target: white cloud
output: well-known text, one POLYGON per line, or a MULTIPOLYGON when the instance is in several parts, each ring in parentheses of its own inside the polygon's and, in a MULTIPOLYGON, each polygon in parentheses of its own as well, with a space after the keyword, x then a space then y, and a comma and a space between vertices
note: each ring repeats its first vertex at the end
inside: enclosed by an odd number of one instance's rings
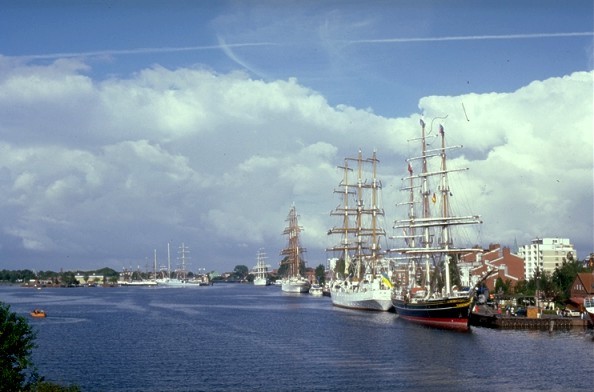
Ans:
MULTIPOLYGON (((342 177, 336 167, 347 156, 355 156, 359 147, 367 157, 377 148, 388 232, 397 212, 393 205, 400 196, 398 179, 405 174, 404 157, 414 150, 405 142, 418 132, 418 116, 390 119, 348 106, 331 107, 322 95, 299 84, 296 79, 266 82, 249 78, 243 73, 218 74, 202 69, 169 70, 158 66, 141 71, 129 78, 94 81, 82 74, 88 70, 82 63, 58 61, 45 67, 3 63, 1 68, 11 70, 0 79, 0 180, 1 241, 4 261, 47 260, 47 268, 59 269, 66 254, 75 264, 86 259, 98 268, 109 262, 116 270, 139 257, 151 255, 154 248, 163 248, 168 241, 185 243, 194 249, 194 264, 213 269, 227 269, 239 264, 251 265, 255 249, 264 246, 271 257, 285 244, 281 235, 289 207, 295 201, 304 229, 304 246, 310 250, 310 264, 316 265, 323 261, 323 249, 330 245, 326 230, 336 224, 328 214, 338 201, 332 192, 342 177)), ((535 82, 515 92, 424 98, 418 103, 428 124, 433 116, 449 115, 444 121, 449 142, 465 144, 464 155, 453 154, 454 165, 471 167, 471 171, 463 174, 454 198, 464 200, 485 218, 483 241, 510 244, 541 236, 567 236, 584 248, 592 246, 592 73, 577 74, 535 82)))

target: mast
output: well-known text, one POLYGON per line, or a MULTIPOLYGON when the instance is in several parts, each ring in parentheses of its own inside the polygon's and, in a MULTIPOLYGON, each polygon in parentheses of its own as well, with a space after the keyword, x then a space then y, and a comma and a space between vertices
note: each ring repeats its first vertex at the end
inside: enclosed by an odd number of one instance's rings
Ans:
POLYGON ((296 277, 300 275, 299 271, 300 265, 300 253, 305 252, 305 249, 300 246, 299 235, 301 228, 298 224, 298 217, 296 211, 295 206, 293 205, 286 220, 289 222, 287 227, 284 229, 283 234, 288 236, 288 246, 280 254, 286 256, 286 261, 281 263, 288 265, 288 277, 296 277))
POLYGON ((448 297, 451 293, 451 287, 449 261, 449 257, 465 252, 477 251, 476 249, 460 248, 454 247, 451 229, 452 226, 482 223, 479 216, 456 216, 451 213, 450 202, 451 193, 448 180, 448 173, 469 169, 448 169, 447 164, 447 151, 461 146, 446 146, 444 127, 440 125, 438 135, 433 136, 440 139, 440 146, 436 149, 428 149, 427 134, 424 121, 420 119, 421 131, 421 156, 408 159, 409 185, 409 206, 408 219, 395 222, 394 228, 400 228, 405 231, 406 247, 394 250, 410 256, 423 256, 427 294, 431 295, 430 272, 432 267, 430 261, 434 258, 444 263, 445 277, 444 293, 448 297), (420 183, 421 207, 421 216, 417 218, 413 204, 415 203, 414 196, 415 180, 420 183), (429 171, 429 158, 439 158, 439 171, 429 171), (421 161, 421 171, 419 175, 414 175, 411 163, 417 160, 421 161), (438 177, 437 192, 431 191, 429 179, 438 177), (435 234, 439 235, 437 243, 433 243, 435 234), (431 209, 435 207, 437 213, 433 215, 431 209), (420 234, 420 242, 416 243, 416 237, 420 234), (422 233, 417 233, 415 229, 420 229, 422 233))
POLYGON ((171 272, 170 254, 170 244, 168 241, 167 246, 167 250, 168 266, 168 270, 167 268, 168 274, 168 279, 171 279, 171 275, 170 270, 171 272))
POLYGON ((178 253, 180 254, 181 266, 180 272, 178 278, 179 279, 184 280, 186 279, 186 261, 187 259, 186 254, 189 253, 188 247, 182 242, 182 244, 180 245, 178 253))
POLYGON ((344 170, 343 179, 339 186, 340 190, 334 193, 342 193, 342 203, 330 214, 343 217, 342 226, 330 229, 327 234, 341 234, 341 240, 340 244, 326 250, 333 251, 339 251, 345 256, 345 267, 348 267, 349 251, 354 251, 354 257, 355 261, 353 275, 354 280, 361 280, 364 274, 376 275, 377 271, 377 264, 381 256, 380 238, 385 235, 385 231, 379 226, 378 217, 384 215, 383 209, 379 208, 379 200, 378 193, 381 188, 381 183, 377 178, 377 165, 378 161, 375 150, 371 158, 364 159, 360 149, 356 158, 346 158, 344 166, 338 166, 344 170), (355 185, 348 181, 349 173, 354 171, 349 168, 349 161, 355 161, 357 165, 357 176, 355 185), (365 180, 364 169, 367 164, 371 164, 371 182, 365 180), (349 207, 349 197, 354 197, 356 205, 353 209, 349 207), (367 196, 369 205, 365 205, 365 196, 367 196), (352 218, 354 225, 350 226, 352 218), (369 216, 369 221, 365 218, 369 216))

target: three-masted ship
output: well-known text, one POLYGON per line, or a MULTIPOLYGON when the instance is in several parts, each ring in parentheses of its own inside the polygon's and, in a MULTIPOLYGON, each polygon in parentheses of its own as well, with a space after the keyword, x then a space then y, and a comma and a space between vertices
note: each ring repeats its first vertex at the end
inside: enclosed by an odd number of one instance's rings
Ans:
POLYGON ((269 267, 266 263, 266 255, 263 249, 259 249, 257 253, 257 257, 256 264, 253 268, 253 272, 254 276, 253 284, 256 286, 266 286, 270 285, 270 281, 268 277, 269 267))
POLYGON ((355 309, 386 311, 392 309, 391 292, 392 285, 387 274, 388 268, 380 243, 386 233, 379 223, 379 218, 385 214, 379 203, 379 194, 381 183, 376 176, 378 160, 375 151, 371 158, 364 159, 360 150, 356 158, 346 158, 343 166, 338 166, 344 171, 343 178, 335 192, 341 195, 341 204, 330 214, 342 217, 341 225, 330 229, 328 235, 340 235, 340 242, 327 250, 338 253, 338 261, 341 271, 337 271, 336 265, 333 279, 330 286, 330 294, 333 305, 341 307, 355 309), (371 178, 368 182, 364 178, 364 165, 371 166, 371 178), (351 161, 356 162, 356 178, 351 181, 354 170, 348 166, 351 161))
POLYGON ((282 281, 281 286, 282 292, 303 293, 309 293, 310 283, 306 278, 301 275, 301 265, 305 263, 302 257, 305 250, 300 243, 300 233, 302 229, 298 223, 298 217, 294 204, 289 212, 287 219, 288 224, 282 233, 288 237, 288 244, 286 248, 281 251, 281 256, 284 256, 280 266, 286 266, 286 273, 282 281))
POLYGON ((408 176, 403 179, 405 185, 402 189, 409 192, 408 209, 408 218, 395 222, 394 228, 403 232, 405 247, 393 250, 404 255, 409 264, 408 275, 394 291, 392 301, 400 318, 418 323, 437 327, 460 330, 468 330, 470 312, 474 294, 473 290, 460 288, 452 284, 452 272, 457 271, 457 261, 460 254, 479 251, 475 248, 455 248, 453 241, 453 227, 482 223, 478 215, 460 216, 453 215, 451 211, 450 198, 453 196, 448 182, 448 173, 467 169, 451 169, 447 167, 447 151, 461 146, 446 147, 444 128, 440 125, 438 135, 426 131, 425 124, 421 119, 421 137, 413 140, 421 145, 421 156, 407 159, 408 165, 408 176), (440 141, 439 147, 432 149, 427 148, 430 137, 440 141), (439 166, 433 169, 430 164, 436 161, 439 166))

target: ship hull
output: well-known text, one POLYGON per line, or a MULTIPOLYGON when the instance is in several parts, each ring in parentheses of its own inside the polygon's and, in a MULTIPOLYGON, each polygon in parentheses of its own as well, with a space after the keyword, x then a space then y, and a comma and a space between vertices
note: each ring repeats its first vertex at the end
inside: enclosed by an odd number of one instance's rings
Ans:
POLYGON ((431 300, 424 300, 413 302, 407 302, 401 299, 392 299, 392 302, 399 317, 408 321, 428 326, 446 329, 465 331, 469 330, 469 322, 470 310, 472 303, 472 299, 467 297, 453 298, 431 300))
POLYGON ((591 324, 590 325, 594 326, 594 297, 588 297, 584 299, 584 304, 587 321, 591 324))
POLYGON ((289 280, 285 280, 282 282, 281 289, 283 292, 294 293, 308 293, 310 288, 310 282, 304 279, 291 279, 289 280))
POLYGON ((262 278, 258 277, 254 279, 253 284, 256 286, 265 286, 269 285, 269 282, 267 278, 262 278))
POLYGON ((391 291, 387 289, 380 289, 376 290, 372 289, 366 290, 352 290, 341 288, 331 290, 331 299, 334 306, 345 308, 363 310, 388 311, 392 309, 393 305, 391 299, 391 291))

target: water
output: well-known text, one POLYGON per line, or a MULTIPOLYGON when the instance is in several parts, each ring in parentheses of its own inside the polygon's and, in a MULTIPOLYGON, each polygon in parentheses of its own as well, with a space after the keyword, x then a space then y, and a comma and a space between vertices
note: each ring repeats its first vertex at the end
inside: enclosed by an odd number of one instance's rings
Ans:
POLYGON ((211 287, 183 288, 91 288, 34 290, 17 287, 0 287, 0 301, 10 304, 13 311, 26 316, 35 307, 43 308, 49 314, 46 319, 29 319, 38 334, 34 360, 40 373, 49 380, 65 384, 77 384, 85 391, 447 391, 593 391, 594 342, 590 333, 577 328, 569 332, 510 331, 473 328, 469 334, 425 328, 405 322, 392 313, 352 311, 333 307, 329 298, 282 293, 278 287, 222 284, 211 287))

